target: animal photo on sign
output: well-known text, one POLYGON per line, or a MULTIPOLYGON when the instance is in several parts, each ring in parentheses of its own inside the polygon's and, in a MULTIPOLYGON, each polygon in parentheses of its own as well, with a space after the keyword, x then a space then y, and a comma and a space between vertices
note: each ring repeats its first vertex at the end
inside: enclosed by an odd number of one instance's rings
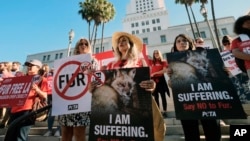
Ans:
POLYGON ((92 110, 94 113, 98 113, 100 114, 109 112, 120 113, 125 113, 134 114, 138 113, 138 109, 142 109, 143 108, 141 104, 138 99, 138 95, 137 91, 139 82, 137 82, 135 77, 138 72, 134 69, 119 69, 121 70, 116 69, 118 70, 113 70, 105 71, 106 80, 102 86, 96 88, 92 93, 92 110))

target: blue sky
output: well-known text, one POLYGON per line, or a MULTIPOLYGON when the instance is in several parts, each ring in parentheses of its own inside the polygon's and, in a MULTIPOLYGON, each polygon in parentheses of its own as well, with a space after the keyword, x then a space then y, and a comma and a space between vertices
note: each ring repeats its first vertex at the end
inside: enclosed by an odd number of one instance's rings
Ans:
MULTIPOLYGON (((0 0, 0 61, 13 61, 17 60, 24 64, 27 55, 60 49, 66 49, 68 46, 68 34, 71 28, 75 31, 75 37, 73 40, 73 46, 79 37, 87 37, 88 27, 85 21, 83 21, 78 13, 80 0, 0 0)), ((243 15, 250 10, 250 0, 214 0, 215 9, 217 18, 230 16, 234 16, 236 20, 238 17, 243 15)), ((105 37, 111 37, 112 33, 118 31, 122 31, 122 20, 126 12, 126 6, 131 0, 108 0, 115 6, 116 12, 115 18, 105 26, 105 37)), ((173 0, 165 0, 165 4, 169 14, 169 20, 170 26, 184 24, 188 23, 187 15, 183 5, 176 5, 173 0)), ((193 7, 197 21, 201 21, 204 20, 199 11, 201 5, 196 3, 193 7)), ((208 18, 212 19, 209 2, 206 6, 208 10, 208 18)))

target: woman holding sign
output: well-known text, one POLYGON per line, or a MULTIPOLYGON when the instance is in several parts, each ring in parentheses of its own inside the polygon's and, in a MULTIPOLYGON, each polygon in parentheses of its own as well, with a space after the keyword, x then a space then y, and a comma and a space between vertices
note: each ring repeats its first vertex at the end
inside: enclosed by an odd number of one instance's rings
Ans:
MULTIPOLYGON (((75 141, 85 141, 85 134, 86 126, 89 126, 90 124, 90 112, 83 112, 81 113, 77 113, 64 115, 60 115, 59 118, 59 124, 61 125, 62 137, 62 141, 72 141, 73 135, 75 139, 75 141)), ((80 38, 77 42, 75 46, 74 53, 74 55, 85 54, 92 54, 91 47, 91 46, 88 40, 84 38, 80 38)), ((97 69, 98 64, 97 60, 93 58, 91 62, 92 64, 92 69, 97 69)))
MULTIPOLYGON (((206 119, 208 120, 200 120, 201 124, 202 124, 206 140, 207 141, 220 141, 221 136, 220 127, 216 120, 212 120, 206 119)), ((185 141, 200 141, 199 124, 199 120, 181 120, 181 122, 183 129, 185 137, 185 141)), ((194 50, 195 47, 194 46, 192 41, 189 37, 184 34, 179 34, 181 35, 176 36, 173 47, 173 52, 181 52, 190 50, 194 50)), ((171 65, 169 65, 169 66, 167 69, 167 74, 168 74, 170 78, 173 73, 173 69, 171 67, 171 65)), ((171 87, 171 82, 169 82, 169 83, 171 87)))
MULTIPOLYGON (((139 55, 142 51, 143 44, 141 40, 138 37, 128 33, 124 32, 115 32, 112 37, 112 47, 113 45, 114 52, 116 59, 108 64, 106 69, 110 70, 111 69, 130 68, 143 67, 147 67, 147 65, 144 59, 140 58, 139 55)), ((162 141, 164 140, 166 127, 165 126, 164 120, 156 103, 152 98, 152 110, 153 114, 154 130, 154 135, 155 141, 162 141)), ((143 88, 148 91, 152 92, 155 88, 156 83, 152 80, 146 80, 148 81, 143 81, 139 84, 141 88, 143 88)), ((97 87, 98 83, 98 82, 95 81, 91 83, 89 90, 92 92, 97 87)))
MULTIPOLYGON (((39 71, 42 66, 42 63, 38 60, 35 59, 33 60, 28 61, 24 64, 27 68, 27 75, 34 75, 33 81, 31 87, 31 89, 28 94, 27 100, 26 100, 24 105, 22 106, 16 106, 11 108, 11 114, 9 122, 10 123, 20 117, 28 114, 32 111, 32 107, 34 103, 36 97, 38 96, 42 99, 46 99, 47 97, 47 92, 48 90, 47 86, 48 86, 47 82, 44 78, 39 75, 39 71)), ((10 131, 8 130, 11 134, 12 135, 7 137, 9 137, 8 140, 13 141, 26 141, 28 140, 28 136, 31 126, 34 125, 35 119, 27 118, 27 119, 20 124, 19 124, 14 128, 10 131)))

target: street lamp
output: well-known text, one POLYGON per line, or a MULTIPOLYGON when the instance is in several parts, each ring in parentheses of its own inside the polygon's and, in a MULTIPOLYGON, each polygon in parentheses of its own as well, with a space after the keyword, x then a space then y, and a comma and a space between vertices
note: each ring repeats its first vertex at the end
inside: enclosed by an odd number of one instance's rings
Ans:
POLYGON ((206 21, 209 28, 211 38, 212 42, 214 48, 218 48, 219 49, 216 40, 215 42, 215 38, 210 24, 207 17, 207 8, 206 10, 205 6, 203 2, 200 9, 200 12, 203 16, 205 18, 205 22, 206 21))
POLYGON ((69 33, 69 41, 68 50, 67 54, 69 55, 67 55, 69 58, 70 54, 71 44, 75 34, 74 33, 73 29, 71 29, 69 33))

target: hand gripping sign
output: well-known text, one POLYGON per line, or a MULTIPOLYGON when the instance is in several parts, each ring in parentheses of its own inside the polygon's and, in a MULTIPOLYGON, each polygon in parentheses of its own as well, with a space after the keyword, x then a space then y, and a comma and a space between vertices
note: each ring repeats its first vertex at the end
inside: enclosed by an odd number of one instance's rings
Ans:
POLYGON ((70 114, 71 113, 85 112, 90 111, 91 103, 91 95, 88 91, 88 84, 90 83, 91 77, 88 77, 87 72, 89 67, 91 67, 91 58, 90 54, 85 54, 81 55, 77 55, 61 59, 54 62, 55 72, 53 84, 52 95, 53 99, 52 104, 53 104, 52 109, 52 115, 70 114))

